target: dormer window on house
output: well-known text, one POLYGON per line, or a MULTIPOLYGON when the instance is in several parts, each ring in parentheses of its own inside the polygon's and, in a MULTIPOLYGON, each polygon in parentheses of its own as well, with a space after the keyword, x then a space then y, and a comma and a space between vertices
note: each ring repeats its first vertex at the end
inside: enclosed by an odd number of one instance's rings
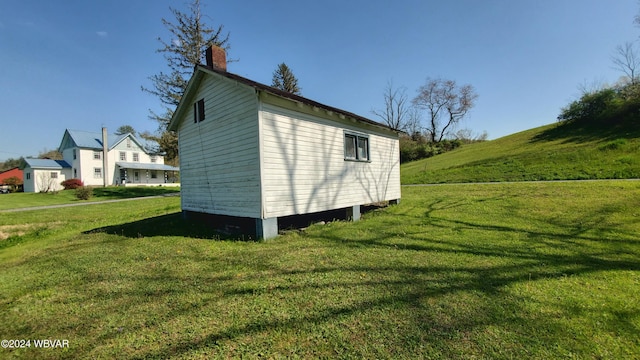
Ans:
POLYGON ((126 145, 127 148, 131 148, 132 146, 131 142, 131 138, 127 138, 126 145))
POLYGON ((204 99, 201 99, 194 103, 194 123, 198 123, 205 120, 205 114, 204 99))
POLYGON ((345 160, 360 161, 370 161, 369 148, 369 137, 365 135, 357 134, 353 133, 345 132, 344 137, 344 147, 345 155, 344 153, 345 160))

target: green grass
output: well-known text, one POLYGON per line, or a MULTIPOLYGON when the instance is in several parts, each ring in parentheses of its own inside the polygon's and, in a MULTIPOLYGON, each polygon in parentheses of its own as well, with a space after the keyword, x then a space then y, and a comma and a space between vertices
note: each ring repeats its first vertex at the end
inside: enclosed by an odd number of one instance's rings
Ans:
POLYGON ((0 230, 6 238, 0 256, 0 339, 69 339, 69 349, 0 349, 1 358, 256 358, 487 358, 637 358, 640 344, 640 183, 633 181, 566 183, 530 183, 487 185, 447 185, 403 188, 402 204, 366 213, 358 223, 338 222, 312 226, 304 232, 292 232, 266 242, 245 242, 220 239, 200 225, 181 220, 178 198, 164 198, 63 209, 1 214, 0 230))
POLYGON ((88 201, 76 199, 75 190, 65 190, 55 193, 22 193, 0 194, 0 210, 53 205, 70 204, 89 201, 92 202, 98 201, 120 199, 149 196, 161 195, 179 192, 181 188, 175 187, 111 187, 103 188, 99 187, 93 189, 94 196, 88 201))
POLYGON ((430 158, 403 164, 401 168, 401 180, 403 184, 514 181, 585 179, 619 179, 640 178, 640 131, 620 129, 611 130, 578 128, 574 126, 559 126, 555 124, 529 130, 491 141, 466 145, 453 151, 430 158))

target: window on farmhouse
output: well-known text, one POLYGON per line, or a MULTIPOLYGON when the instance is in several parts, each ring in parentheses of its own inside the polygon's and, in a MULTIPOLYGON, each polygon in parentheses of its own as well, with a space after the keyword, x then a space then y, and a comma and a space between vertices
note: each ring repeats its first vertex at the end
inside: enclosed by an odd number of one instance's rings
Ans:
POLYGON ((92 157, 96 160, 100 160, 101 158, 101 152, 99 151, 94 151, 94 156, 92 157))
POLYGON ((126 161, 126 152, 119 152, 119 157, 120 161, 126 161))
POLYGON ((204 99, 201 99, 194 103, 194 123, 202 122, 205 118, 205 114, 204 99))
POLYGON ((94 168, 94 178, 102 178, 102 168, 94 168))
POLYGON ((157 161, 157 156, 153 155, 149 157, 151 158, 150 159, 151 163, 156 163, 157 161))
POLYGON ((133 153, 133 161, 135 162, 139 162, 139 154, 137 153, 133 153))
POLYGON ((50 174, 50 178, 53 179, 57 179, 58 177, 58 173, 56 172, 51 172, 50 174))
POLYGON ((344 148, 345 154, 344 156, 346 160, 365 161, 369 161, 370 158, 369 153, 369 140, 368 136, 361 135, 350 133, 345 133, 344 144, 344 148))

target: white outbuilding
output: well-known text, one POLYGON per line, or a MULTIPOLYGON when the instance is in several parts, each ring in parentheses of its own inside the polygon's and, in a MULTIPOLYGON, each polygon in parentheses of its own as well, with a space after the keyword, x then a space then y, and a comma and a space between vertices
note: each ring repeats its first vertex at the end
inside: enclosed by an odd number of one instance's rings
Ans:
POLYGON ((339 109, 232 74, 226 70, 226 55, 222 49, 215 47, 207 49, 207 65, 197 65, 168 128, 178 132, 181 179, 181 206, 185 216, 200 213, 247 219, 254 226, 257 238, 270 238, 278 235, 278 218, 289 216, 345 209, 345 216, 354 220, 359 218, 361 205, 384 202, 397 203, 401 196, 399 148, 399 132, 389 127, 350 112, 339 109))

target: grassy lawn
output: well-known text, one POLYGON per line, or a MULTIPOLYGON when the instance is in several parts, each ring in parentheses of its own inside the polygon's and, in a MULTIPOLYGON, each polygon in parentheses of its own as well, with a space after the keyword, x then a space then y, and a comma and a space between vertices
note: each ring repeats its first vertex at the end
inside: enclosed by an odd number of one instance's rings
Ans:
POLYGON ((304 232, 291 232, 267 242, 246 242, 220 239, 199 225, 181 221, 178 198, 165 198, 73 208, 1 214, 0 231, 4 236, 0 253, 0 339, 68 339, 70 347, 63 349, 0 349, 0 358, 236 358, 240 357, 359 358, 505 358, 638 358, 640 347, 640 182, 613 181, 582 183, 535 183, 404 187, 401 205, 366 213, 358 223, 338 222, 312 226, 304 232))
POLYGON ((77 199, 75 195, 75 190, 66 190, 55 193, 20 193, 4 194, 0 195, 0 210, 52 205, 69 204, 80 202, 109 200, 159 195, 173 193, 181 191, 179 187, 110 187, 104 188, 98 187, 93 189, 94 195, 91 199, 86 201, 77 199))
POLYGON ((608 134, 602 129, 587 129, 559 127, 554 124, 525 131, 495 140, 467 145, 453 151, 430 158, 402 164, 401 178, 402 184, 481 182, 583 179, 617 179, 640 178, 640 129, 626 132, 619 129, 608 134))

